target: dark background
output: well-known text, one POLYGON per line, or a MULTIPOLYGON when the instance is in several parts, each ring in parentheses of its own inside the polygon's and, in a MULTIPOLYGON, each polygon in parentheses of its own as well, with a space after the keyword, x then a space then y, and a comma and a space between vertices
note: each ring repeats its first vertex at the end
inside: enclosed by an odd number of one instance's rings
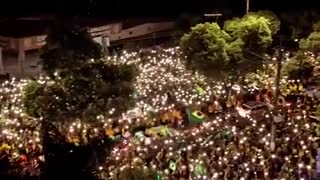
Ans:
MULTIPOLYGON (((246 0, 169 0, 1 0, 0 9, 1 7, 0 16, 3 17, 11 17, 27 15, 31 15, 53 13, 59 13, 73 15, 85 15, 113 17, 148 16, 176 16, 182 13, 194 13, 214 11, 224 12, 237 15, 245 13, 246 0)), ((313 8, 314 9, 320 9, 316 0, 251 0, 250 4, 251 4, 250 8, 252 11, 262 9, 269 9, 277 12, 282 11, 305 9, 313 8)))

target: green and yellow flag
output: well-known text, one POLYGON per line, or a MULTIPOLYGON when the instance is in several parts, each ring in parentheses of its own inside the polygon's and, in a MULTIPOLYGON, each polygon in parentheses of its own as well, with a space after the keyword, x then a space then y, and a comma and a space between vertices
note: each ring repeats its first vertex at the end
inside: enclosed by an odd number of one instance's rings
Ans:
POLYGON ((208 174, 207 173, 207 171, 204 165, 199 163, 195 166, 194 174, 197 176, 200 176, 208 174))
POLYGON ((205 117, 204 113, 203 113, 200 111, 193 111, 189 109, 185 110, 187 111, 188 121, 191 123, 200 123, 204 121, 206 121, 206 117, 205 117))
POLYGON ((196 87, 196 92, 201 96, 205 95, 205 93, 206 93, 204 89, 198 85, 196 87))

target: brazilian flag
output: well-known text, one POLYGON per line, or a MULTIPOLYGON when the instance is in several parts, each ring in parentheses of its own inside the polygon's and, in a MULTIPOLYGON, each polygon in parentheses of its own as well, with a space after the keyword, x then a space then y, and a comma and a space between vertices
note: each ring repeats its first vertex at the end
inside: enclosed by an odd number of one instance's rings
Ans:
POLYGON ((206 117, 205 117, 204 113, 203 113, 200 111, 193 111, 189 109, 187 109, 186 112, 187 112, 188 120, 189 122, 194 124, 199 123, 203 123, 201 122, 206 121, 206 117))

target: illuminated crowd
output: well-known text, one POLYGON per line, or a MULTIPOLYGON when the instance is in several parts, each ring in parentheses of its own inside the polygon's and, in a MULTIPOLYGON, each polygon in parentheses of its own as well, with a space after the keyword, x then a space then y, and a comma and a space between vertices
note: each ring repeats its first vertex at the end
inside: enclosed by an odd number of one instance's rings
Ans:
POLYGON ((39 175, 39 170, 38 165, 44 160, 42 154, 42 147, 40 141, 40 135, 39 131, 40 125, 38 120, 30 117, 24 112, 23 107, 21 100, 22 95, 21 91, 26 84, 27 81, 24 80, 20 81, 16 81, 13 78, 12 81, 8 81, 2 84, 0 90, 1 108, 0 131, 1 129, 0 144, 0 156, 4 162, 5 160, 12 165, 8 170, 13 173, 29 173, 33 175, 39 175))
MULTIPOLYGON (((270 150, 272 114, 268 109, 262 117, 241 116, 239 106, 245 98, 239 98, 241 93, 236 87, 234 91, 235 98, 224 106, 222 100, 226 94, 223 84, 218 82, 208 83, 205 77, 187 70, 181 61, 182 56, 178 48, 143 50, 139 52, 125 52, 119 57, 110 57, 106 60, 118 63, 127 63, 136 64, 139 69, 139 74, 135 83, 136 89, 134 96, 137 100, 136 107, 119 118, 111 119, 106 119, 102 116, 96 118, 99 123, 87 124, 77 121, 59 126, 59 130, 65 135, 68 141, 77 145, 88 142, 88 132, 92 132, 91 136, 98 136, 101 131, 111 138, 120 141, 115 146, 105 162, 98 167, 97 175, 103 179, 123 179, 127 170, 134 169, 140 169, 142 173, 151 172, 158 179, 302 179, 311 179, 314 175, 317 150, 320 143, 315 131, 319 122, 309 117, 311 112, 318 103, 315 99, 310 98, 306 101, 296 102, 289 105, 285 103, 281 105, 284 121, 277 123, 276 140, 276 147, 274 151, 270 150), (186 111, 188 108, 204 112, 205 121, 194 124, 189 123, 186 111), (143 126, 143 130, 134 130, 143 126)), ((1 84, 0 93, 1 97, 0 138, 0 160, 6 159, 11 164, 10 171, 38 175, 40 171, 40 166, 44 161, 41 144, 40 127, 41 120, 29 117, 24 111, 22 102, 23 88, 26 84, 26 80, 17 81, 14 80, 1 84)), ((266 65, 263 70, 250 76, 245 87, 249 94, 254 92, 262 98, 255 98, 256 101, 272 102, 272 92, 266 97, 262 89, 273 91, 274 64, 266 65)), ((282 79, 282 85, 286 85, 289 81, 282 79)), ((38 81, 47 80, 43 78, 38 81)))
POLYGON ((129 139, 124 140, 122 144, 114 148, 112 155, 104 167, 105 172, 104 176, 114 179, 119 179, 128 169, 137 167, 147 170, 149 166, 160 176, 164 179, 200 179, 273 179, 277 178, 281 179, 310 179, 314 176, 315 158, 319 144, 311 130, 315 128, 315 123, 309 120, 302 109, 297 112, 291 112, 288 116, 288 120, 278 125, 276 149, 273 153, 270 149, 270 118, 266 118, 261 122, 256 122, 252 118, 245 127, 237 127, 238 121, 245 121, 245 119, 238 119, 230 115, 225 115, 216 117, 211 120, 200 125, 189 129, 181 131, 175 136, 159 138, 155 137, 144 137, 136 141, 129 139))

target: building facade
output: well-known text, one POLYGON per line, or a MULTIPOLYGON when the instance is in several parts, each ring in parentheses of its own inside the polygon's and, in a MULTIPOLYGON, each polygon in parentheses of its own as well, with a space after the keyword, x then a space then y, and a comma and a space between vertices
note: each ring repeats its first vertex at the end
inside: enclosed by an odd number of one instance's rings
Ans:
MULTIPOLYGON (((84 26, 87 27, 89 32, 95 41, 102 45, 105 52, 107 52, 109 46, 114 43, 121 42, 122 44, 129 43, 130 39, 135 38, 146 36, 151 35, 149 34, 157 33, 168 30, 173 30, 175 26, 175 22, 166 21, 158 22, 150 23, 152 22, 143 23, 124 29, 122 22, 102 23, 97 23, 90 25, 90 20, 88 25, 84 26)), ((25 67, 25 63, 27 58, 27 52, 37 50, 41 48, 45 44, 46 36, 45 32, 44 30, 37 32, 32 34, 20 35, 15 34, 11 36, 10 33, 3 33, 2 35, 0 30, 0 74, 6 73, 6 69, 4 66, 3 60, 4 58, 3 53, 9 52, 13 52, 16 54, 17 64, 17 72, 23 76, 25 67)), ((43 29, 48 27, 42 27, 43 29)), ((1 21, 0 24, 1 27, 1 21)), ((23 31, 23 29, 20 30, 23 31)))

